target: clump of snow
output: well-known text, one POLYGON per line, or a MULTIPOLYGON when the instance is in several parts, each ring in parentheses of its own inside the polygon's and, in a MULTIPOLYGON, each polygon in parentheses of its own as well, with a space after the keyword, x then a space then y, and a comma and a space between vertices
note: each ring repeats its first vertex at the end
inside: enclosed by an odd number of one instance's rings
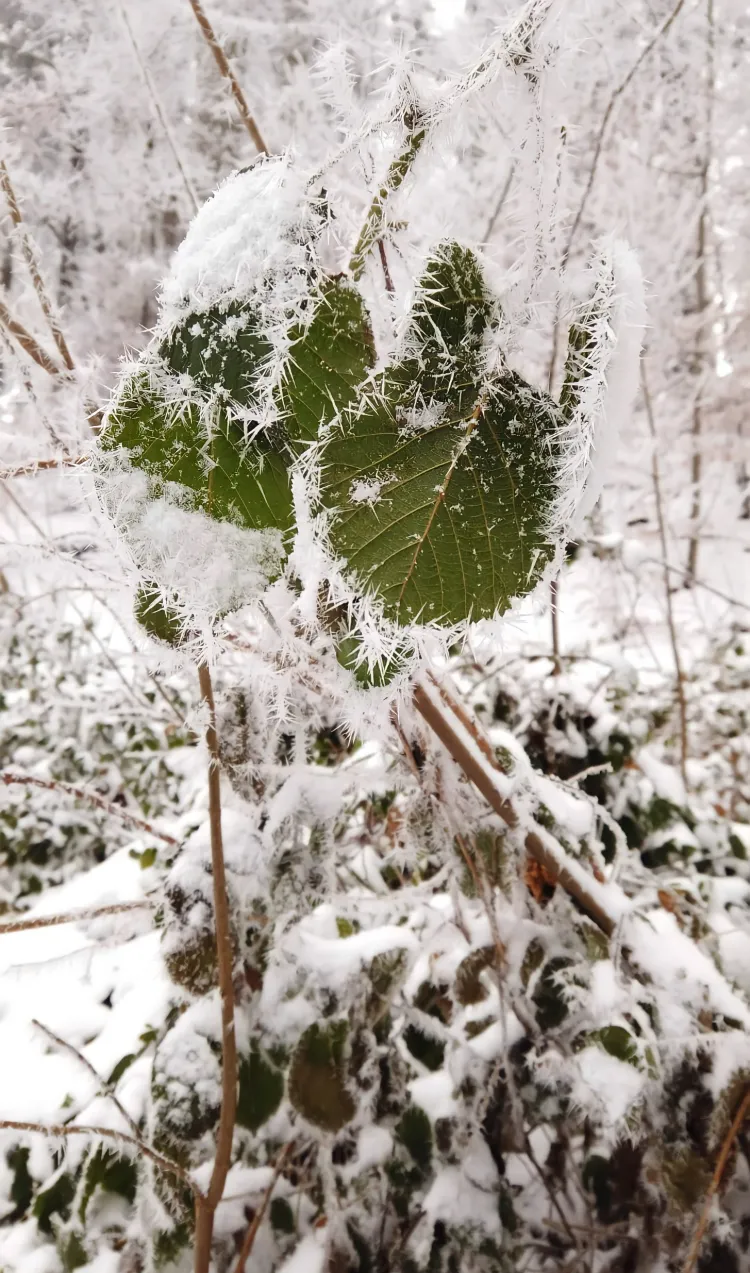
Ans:
POLYGON ((307 277, 311 263, 311 248, 320 230, 321 218, 314 199, 306 191, 307 173, 287 154, 258 160, 252 167, 229 176, 197 213, 174 257, 169 274, 162 288, 162 327, 169 329, 188 314, 235 301, 252 301, 259 304, 267 320, 263 325, 272 327, 297 315, 307 291, 307 277))
POLYGON ((349 495, 349 501, 356 504, 365 503, 374 506, 380 501, 381 492, 385 482, 382 480, 370 479, 372 480, 358 480, 354 482, 350 488, 349 495))

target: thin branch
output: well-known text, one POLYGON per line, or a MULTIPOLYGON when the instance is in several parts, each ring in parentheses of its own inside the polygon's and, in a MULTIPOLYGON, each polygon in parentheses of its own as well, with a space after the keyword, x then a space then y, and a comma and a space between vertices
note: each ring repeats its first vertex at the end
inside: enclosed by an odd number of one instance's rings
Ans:
POLYGON ((495 205, 491 214, 484 232, 481 238, 481 242, 485 244, 489 242, 503 207, 509 194, 515 173, 515 163, 512 162, 509 167, 508 173, 495 205))
MULTIPOLYGON (((750 611, 750 605, 733 596, 720 590, 700 579, 694 577, 691 581, 691 585, 705 590, 734 606, 750 611)), ((654 557, 642 557, 643 561, 662 566, 669 571, 678 574, 684 578, 687 578, 687 570, 654 557)))
MULTIPOLYGON (((515 808, 503 793, 496 776, 502 773, 489 743, 481 734, 476 724, 442 687, 418 683, 413 692, 413 703, 459 766, 509 828, 518 827, 520 820, 515 808)), ((611 883, 606 889, 594 879, 540 826, 526 833, 524 844, 527 853, 572 897, 607 936, 611 936, 617 925, 617 916, 611 913, 608 902, 617 900, 623 910, 627 908, 627 898, 611 883)))
POLYGON ((690 1250, 683 1268, 683 1273, 692 1273, 698 1258, 701 1246, 710 1217, 713 1200, 719 1190, 733 1146, 750 1108, 750 1089, 748 1087, 723 1141, 715 1169, 709 1187, 690 1250))
POLYGON ((77 467, 87 462, 89 456, 84 455, 75 457, 66 456, 58 458, 52 458, 36 460, 16 468, 8 469, 0 469, 0 480, 7 480, 35 475, 37 472, 65 468, 77 467))
POLYGON ((4 302, 0 299, 0 321, 28 356, 50 375, 55 376, 61 374, 61 369, 47 352, 17 319, 12 316, 4 302))
POLYGON ((196 1202, 195 1254, 194 1273, 209 1273, 215 1211, 221 1199, 230 1165, 237 1104, 237 1056, 234 1013, 233 952, 223 846, 220 780, 220 748, 216 725, 215 706, 210 672, 207 664, 201 663, 198 668, 201 696, 208 710, 206 741, 209 754, 208 787, 214 910, 219 987, 221 1002, 222 1032, 222 1093, 219 1126, 216 1139, 216 1151, 211 1178, 205 1197, 196 1202))
POLYGON ((684 6, 685 0, 677 0, 676 5, 644 47, 622 81, 614 91, 610 99, 604 114, 595 145, 594 155, 585 188, 569 234, 563 257, 563 263, 567 260, 584 212, 597 172, 606 134, 617 102, 627 90, 641 66, 653 50, 662 37, 666 35, 684 6))
POLYGON ((248 104, 224 51, 204 10, 200 0, 188 0, 198 22, 202 34, 212 53, 220 73, 229 82, 241 119, 251 138, 258 153, 267 155, 270 153, 251 113, 248 104))
POLYGON ((242 1246, 235 1269, 235 1273, 245 1273, 246 1263, 252 1251, 257 1233, 266 1213, 274 1189, 285 1161, 295 1142, 290 1141, 282 1149, 277 1157, 273 1170, 273 1174, 260 1205, 251 1221, 242 1246))
POLYGON ((42 277, 35 246, 25 227, 20 207, 5 162, 0 160, 0 184, 7 203, 11 219, 19 237, 22 250, 37 297, 49 327, 58 352, 66 368, 71 372, 75 369, 72 357, 56 316, 42 277))
POLYGON ((652 475, 659 537, 663 562, 663 576, 668 628, 676 676, 676 688, 680 725, 680 770, 685 790, 688 790, 687 768, 688 746, 688 728, 685 680, 678 641, 669 577, 668 546, 657 449, 658 438, 644 360, 641 366, 641 379, 645 408, 652 440, 652 475))
POLYGON ((123 913, 139 909, 154 909, 156 904, 145 898, 144 900, 118 903, 88 909, 84 909, 48 916, 29 918, 0 923, 0 935, 86 921, 109 915, 123 913))
POLYGON ((96 1080, 100 1093, 111 1100, 123 1119, 129 1126, 134 1137, 140 1142, 142 1140, 139 1126, 126 1109, 113 1090, 112 1085, 105 1080, 87 1058, 72 1044, 60 1037, 36 1018, 32 1018, 32 1024, 37 1028, 56 1046, 70 1053, 91 1075, 96 1080))
POLYGON ((691 369, 697 378, 697 384, 692 413, 691 435, 692 445, 691 468, 691 509, 690 516, 691 532, 688 546, 687 569, 687 584, 696 576, 699 546, 699 523, 701 514, 702 450, 703 415, 702 404, 703 372, 706 362, 705 339, 709 338, 705 316, 710 304, 710 292, 706 259, 709 227, 709 175, 712 153, 713 98, 715 87, 714 32, 714 0, 707 0, 707 30, 706 145, 699 174, 700 186, 696 248, 695 297, 697 323, 691 369))
POLYGON ((135 829, 159 839, 173 847, 178 847, 180 842, 175 838, 153 827, 150 823, 131 814, 123 808, 106 800, 93 792, 55 779, 42 779, 32 775, 16 773, 11 771, 1 771, 0 780, 6 786, 16 785, 31 786, 43 789, 62 792, 96 807, 116 818, 135 829))
POLYGON ((143 80, 152 102, 158 120, 162 127, 190 202, 197 213, 200 204, 181 158, 176 142, 173 136, 150 73, 142 57, 133 32, 124 4, 120 3, 119 7, 120 15, 143 80))
POLYGON ((3 1119, 0 1123, 0 1130, 15 1130, 41 1134, 51 1137, 66 1137, 76 1135, 95 1136, 134 1146, 164 1171, 176 1177, 189 1187, 196 1199, 196 1206, 203 1196, 198 1187, 187 1172, 176 1162, 166 1157, 141 1140, 122 1132, 99 1126, 56 1124, 47 1125, 38 1123, 3 1119))

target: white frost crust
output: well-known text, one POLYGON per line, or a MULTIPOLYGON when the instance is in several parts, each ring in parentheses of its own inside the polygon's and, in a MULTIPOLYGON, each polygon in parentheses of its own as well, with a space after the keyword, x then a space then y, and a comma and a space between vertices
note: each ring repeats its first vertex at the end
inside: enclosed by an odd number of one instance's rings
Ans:
POLYGON ((193 494, 176 484, 170 484, 159 499, 149 497, 147 475, 131 467, 126 454, 118 455, 101 486, 102 497, 118 533, 127 546, 140 576, 154 580, 165 602, 181 616, 186 627, 196 630, 206 641, 217 615, 241 607, 260 595, 266 589, 269 578, 280 572, 284 555, 283 534, 275 529, 255 530, 215 520, 184 504, 193 494))
POLYGON ((287 155, 259 161, 249 170, 237 172, 225 180, 192 220, 186 236, 176 252, 162 292, 163 324, 168 327, 179 321, 189 312, 204 310, 217 303, 250 299, 261 281, 274 280, 272 301, 282 308, 288 299, 296 309, 301 288, 296 276, 305 271, 310 260, 305 242, 315 237, 316 227, 312 203, 305 191, 306 174, 287 155))
POLYGON ((599 242, 593 268, 593 290, 584 321, 594 337, 594 351, 579 386, 580 400, 577 409, 561 434, 560 491, 550 518, 550 533, 556 539, 573 537, 597 501, 605 479, 615 460, 620 433, 630 419, 639 381, 639 364, 645 318, 642 275, 635 254, 621 240, 610 239, 599 242))

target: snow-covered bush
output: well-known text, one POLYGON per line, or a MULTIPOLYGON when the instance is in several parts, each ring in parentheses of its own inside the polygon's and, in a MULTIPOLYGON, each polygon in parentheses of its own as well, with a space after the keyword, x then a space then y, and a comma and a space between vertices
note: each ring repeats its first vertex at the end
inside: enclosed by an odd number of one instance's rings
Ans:
MULTIPOLYGON (((59 960, 21 1006, 13 971, 54 956, 20 920, 5 927, 9 966, 0 1008, 18 1026, 19 1068, 33 1055, 29 1017, 48 1045, 32 1123, 13 1087, 2 1129, 0 1267, 209 1273, 473 1273, 578 1267, 622 1273, 692 1267, 696 1209, 725 1189, 698 1267, 705 1273, 743 1267, 745 1168, 727 1157, 746 1107, 750 1062, 743 798, 734 801, 731 827, 712 795, 729 762, 741 772, 740 705, 718 685, 711 706, 728 739, 687 794, 667 765, 671 710, 610 683, 606 702, 557 674, 536 683, 461 663, 477 620, 493 624, 557 568, 565 545, 595 502, 620 419, 627 419, 637 389, 641 312, 637 266, 619 240, 601 241, 584 276, 564 275, 549 213, 559 176, 549 159, 561 129, 544 113, 554 96, 554 5, 531 0, 471 73, 435 92, 399 76, 383 114, 354 126, 337 156, 321 168, 290 152, 231 175, 197 215, 171 266, 152 342, 126 369, 105 415, 93 466, 95 488, 124 545, 136 613, 155 664, 172 668, 193 733, 168 735, 156 710, 92 734, 80 693, 65 701, 76 659, 43 673, 64 701, 48 742, 35 720, 22 761, 58 793, 83 781, 111 805, 129 789, 160 843, 158 857, 137 817, 123 842, 91 843, 91 820, 70 833, 53 817, 62 853, 39 882, 61 886, 39 905, 86 906, 57 948, 59 960), (532 217, 510 276, 500 281, 478 243, 449 234, 416 246, 390 205, 416 182, 456 111, 500 78, 519 93, 515 154, 532 217), (378 165, 358 235, 351 232, 361 199, 334 169, 368 141, 378 165), (564 363, 555 394, 528 350, 553 309, 564 363), (64 961, 81 957, 87 968, 67 1010, 64 961), (86 874, 83 899, 70 876, 85 854, 108 859, 86 874), (127 913, 105 904, 115 878, 133 900, 127 913)), ((13 830, 8 895, 34 888, 17 867, 38 836, 27 811, 13 830)), ((9 673, 9 737, 35 690, 28 666, 9 673)), ((727 681, 745 674, 737 643, 725 660, 727 681)), ((74 630, 72 647, 91 663, 85 632, 74 630)), ((87 666, 86 691, 108 694, 87 666)))

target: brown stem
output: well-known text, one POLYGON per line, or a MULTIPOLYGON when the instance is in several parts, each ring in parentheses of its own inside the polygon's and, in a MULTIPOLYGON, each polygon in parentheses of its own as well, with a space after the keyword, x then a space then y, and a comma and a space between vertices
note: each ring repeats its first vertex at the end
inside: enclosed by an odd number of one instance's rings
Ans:
POLYGON ((750 1087, 745 1093, 739 1107, 724 1139, 688 1256, 683 1267, 683 1273, 692 1273, 699 1255, 700 1249, 709 1220, 713 1200, 720 1187, 733 1145, 750 1109, 750 1087))
POLYGON ((229 83, 243 123, 253 141, 258 153, 266 155, 270 153, 251 113, 248 104, 224 51, 204 10, 200 0, 188 0, 198 22, 203 36, 213 55, 220 73, 229 83))
POLYGON ((652 440, 652 457, 651 468, 658 528, 661 550, 667 622, 675 668, 676 688, 680 725, 680 770, 686 793, 688 789, 687 769, 688 747, 688 723, 684 673, 677 636, 677 628, 674 613, 669 576, 668 547, 657 448, 658 439, 652 402, 648 385, 645 360, 641 366, 641 378, 645 408, 652 440))
POLYGON ((84 909, 48 916, 21 919, 0 923, 0 935, 86 921, 108 915, 123 913, 138 909, 154 909, 154 903, 144 898, 143 900, 111 904, 96 908, 84 909))
POLYGON ((204 1197, 196 1201, 194 1273, 208 1273, 211 1260, 211 1249, 215 1211, 221 1199, 230 1165, 237 1104, 237 1058, 234 1013, 233 956, 222 834, 220 781, 220 752, 211 675, 207 664, 201 663, 198 668, 201 696, 208 710, 206 741, 209 753, 208 790, 216 942, 222 1025, 222 1100, 214 1163, 208 1190, 204 1197))
MULTIPOLYGON (((468 715, 439 687, 436 691, 422 684, 416 684, 413 695, 414 705, 436 734, 458 765, 509 828, 519 826, 519 817, 511 802, 504 796, 492 772, 501 773, 488 742, 482 738, 474 721, 467 729, 468 715), (443 708, 441 700, 449 710, 443 708)), ((561 846, 546 843, 538 831, 529 831, 525 837, 524 844, 527 853, 572 897, 607 936, 612 936, 617 920, 609 911, 603 897, 597 895, 601 887, 595 880, 587 877, 585 871, 565 853, 561 846)))
POLYGON ((58 352, 66 368, 70 371, 74 371, 74 364, 66 341, 56 317, 43 280, 35 248, 32 240, 25 228, 21 211, 5 162, 0 160, 0 184, 7 203, 12 222, 19 235, 22 250, 37 297, 49 327, 58 352))
POLYGON ((0 469, 0 480, 7 480, 34 475, 38 472, 79 466, 85 463, 89 457, 84 455, 76 457, 70 457, 52 458, 37 460, 13 469, 0 469))
POLYGON ((50 375, 55 376, 61 374, 61 369, 47 352, 17 319, 12 317, 6 305, 0 299, 0 321, 28 356, 50 375))
POLYGON ((158 1152, 141 1139, 107 1127, 59 1124, 49 1124, 12 1120, 0 1120, 0 1129, 24 1131, 41 1134, 51 1137, 66 1137, 76 1135, 95 1136, 134 1146, 164 1171, 176 1177, 189 1187, 196 1198, 196 1205, 202 1196, 197 1186, 188 1173, 177 1163, 158 1152))
POLYGON ((260 1205, 249 1225, 235 1268, 235 1273, 245 1273, 246 1263, 252 1251, 258 1230, 262 1222, 270 1202, 273 1191, 284 1163, 292 1147, 294 1142, 290 1141, 282 1149, 278 1156, 274 1165, 273 1174, 260 1205))
POLYGON ((5 771, 0 773, 0 781, 7 786, 15 785, 30 786, 53 791, 60 791, 92 805, 117 818, 135 829, 157 838, 174 847, 179 846, 179 840, 154 828, 150 823, 131 814, 120 806, 107 801, 93 792, 55 779, 43 779, 30 775, 5 771))

